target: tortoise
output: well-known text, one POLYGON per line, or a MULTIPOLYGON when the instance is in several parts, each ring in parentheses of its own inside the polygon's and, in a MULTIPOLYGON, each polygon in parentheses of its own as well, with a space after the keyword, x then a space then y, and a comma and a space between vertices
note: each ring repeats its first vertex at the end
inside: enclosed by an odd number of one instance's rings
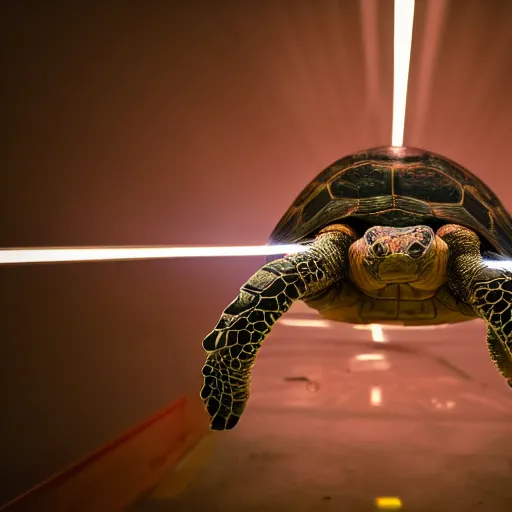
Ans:
POLYGON ((210 417, 210 429, 230 430, 238 423, 249 397, 251 372, 259 348, 275 322, 299 298, 329 320, 361 324, 428 325, 466 321, 479 317, 487 323, 487 343, 491 359, 512 387, 512 274, 501 261, 512 257, 512 218, 494 193, 477 177, 454 161, 429 151, 414 148, 386 146, 361 151, 338 160, 321 172, 300 194, 278 223, 270 237, 270 244, 301 244, 305 250, 270 260, 244 284, 235 300, 227 306, 215 328, 202 342, 207 357, 203 370, 202 398, 210 417))

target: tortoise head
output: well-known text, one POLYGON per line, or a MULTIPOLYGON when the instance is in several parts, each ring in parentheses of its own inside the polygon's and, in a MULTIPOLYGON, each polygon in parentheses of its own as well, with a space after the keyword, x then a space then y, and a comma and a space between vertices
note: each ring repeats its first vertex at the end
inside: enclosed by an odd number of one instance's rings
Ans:
POLYGON ((403 227, 375 226, 367 230, 363 237, 354 242, 350 248, 351 273, 356 283, 364 290, 376 290, 390 284, 401 283, 407 283, 419 289, 430 289, 433 285, 435 290, 445 281, 447 249, 443 241, 435 235, 434 231, 428 226, 419 225, 411 227, 403 227))

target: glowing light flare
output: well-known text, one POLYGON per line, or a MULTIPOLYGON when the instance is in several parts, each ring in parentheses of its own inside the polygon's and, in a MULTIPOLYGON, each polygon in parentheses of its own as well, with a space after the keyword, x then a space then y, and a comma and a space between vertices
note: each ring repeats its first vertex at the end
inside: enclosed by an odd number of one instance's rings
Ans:
POLYGON ((388 337, 386 336, 385 331, 394 331, 392 330, 401 331, 405 330, 407 331, 411 331, 415 330, 420 331, 444 329, 448 327, 450 324, 427 325, 428 326, 417 325, 409 326, 394 324, 386 325, 384 326, 380 324, 357 324, 352 327, 358 330, 369 330, 372 338, 372 341, 376 343, 388 343, 388 337))
POLYGON ((355 358, 360 361, 381 361, 385 359, 384 355, 382 354, 375 353, 371 353, 369 354, 357 354, 355 358))
POLYGON ((379 343, 386 342, 386 340, 382 326, 379 324, 370 324, 370 328, 372 339, 374 342, 379 343))
POLYGON ((204 257, 218 257, 272 255, 289 254, 307 251, 307 246, 293 244, 289 245, 233 246, 191 247, 92 247, 57 248, 6 249, 0 250, 0 264, 23 264, 38 263, 71 262, 129 260, 204 257))
POLYGON ((484 264, 489 268, 496 269, 502 269, 508 271, 512 271, 512 260, 484 260, 484 264))
POLYGON ((436 398, 432 398, 431 401, 432 405, 437 409, 451 409, 455 407, 456 406, 456 402, 452 400, 450 400, 443 402, 440 401, 436 398))
POLYGON ((378 406, 382 405, 382 391, 380 387, 378 386, 373 386, 370 390, 370 404, 373 406, 378 406))
POLYGON ((411 51, 413 23, 414 15, 414 8, 415 4, 414 0, 395 0, 394 9, 394 68, 393 101, 392 140, 392 146, 403 146, 407 92, 411 51))
POLYGON ((388 342, 384 334, 383 326, 379 324, 357 324, 352 327, 359 330, 368 330, 371 332, 372 340, 377 343, 383 343, 388 342))
POLYGON ((375 500, 375 504, 378 509, 385 510, 396 510, 402 508, 402 502, 399 497, 377 497, 375 500))
POLYGON ((324 328, 328 328, 332 326, 328 321, 320 319, 313 319, 291 318, 282 318, 279 324, 292 327, 297 327, 324 328))
POLYGON ((391 324, 385 326, 385 331, 396 330, 400 331, 407 330, 407 331, 416 330, 422 331, 429 330, 433 330, 444 329, 450 326, 450 324, 424 325, 426 326, 420 325, 399 325, 391 324))

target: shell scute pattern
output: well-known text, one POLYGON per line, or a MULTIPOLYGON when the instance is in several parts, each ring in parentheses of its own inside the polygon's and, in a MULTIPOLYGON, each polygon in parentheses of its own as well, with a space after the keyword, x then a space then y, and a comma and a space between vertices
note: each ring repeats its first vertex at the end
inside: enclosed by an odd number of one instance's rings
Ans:
POLYGON ((329 183, 328 187, 333 198, 352 198, 356 199, 392 195, 392 177, 389 168, 372 163, 361 163, 354 165, 335 176, 329 183))
POLYGON ((395 170, 397 175, 395 180, 394 189, 395 194, 400 196, 409 197, 432 203, 437 203, 460 204, 463 196, 463 191, 461 186, 457 181, 436 169, 431 167, 413 166, 395 170))
POLYGON ((370 225, 407 226, 421 223, 436 226, 451 223, 462 225, 475 230, 491 249, 505 256, 512 256, 512 219, 497 197, 480 179, 458 164, 437 154, 413 148, 380 147, 361 152, 338 160, 321 172, 299 195, 277 225, 270 237, 270 243, 293 243, 303 241, 313 236, 329 224, 344 222, 352 218, 370 225))

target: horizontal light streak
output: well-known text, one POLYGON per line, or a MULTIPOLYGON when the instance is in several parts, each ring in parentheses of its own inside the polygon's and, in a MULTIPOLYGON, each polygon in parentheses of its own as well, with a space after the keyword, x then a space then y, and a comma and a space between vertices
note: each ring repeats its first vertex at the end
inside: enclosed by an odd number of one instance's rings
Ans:
POLYGON ((0 250, 0 264, 22 264, 71 262, 154 259, 207 257, 230 257, 288 254, 307 251, 307 246, 293 244, 289 245, 229 246, 193 247, 104 247, 28 248, 4 249, 0 250))
POLYGON ((312 319, 290 318, 282 318, 279 323, 282 325, 293 327, 299 327, 322 328, 328 328, 332 326, 328 321, 320 319, 312 319))
POLYGON ((502 269, 508 271, 512 271, 512 260, 484 260, 484 264, 489 268, 496 269, 502 269))
POLYGON ((413 325, 409 326, 401 325, 394 325, 392 324, 384 326, 384 330, 404 330, 408 331, 413 330, 422 330, 420 331, 429 330, 433 330, 447 328, 450 324, 446 324, 430 325, 413 325))
POLYGON ((371 353, 369 354, 358 354, 355 356, 356 360, 363 361, 380 361, 385 359, 384 354, 371 353))
POLYGON ((385 331, 408 331, 415 330, 420 331, 442 329, 447 328, 450 324, 429 325, 410 325, 410 326, 394 324, 385 325, 377 324, 357 324, 353 325, 353 328, 359 330, 367 330, 371 331, 373 341, 378 342, 386 342, 387 340, 385 335, 385 331))

